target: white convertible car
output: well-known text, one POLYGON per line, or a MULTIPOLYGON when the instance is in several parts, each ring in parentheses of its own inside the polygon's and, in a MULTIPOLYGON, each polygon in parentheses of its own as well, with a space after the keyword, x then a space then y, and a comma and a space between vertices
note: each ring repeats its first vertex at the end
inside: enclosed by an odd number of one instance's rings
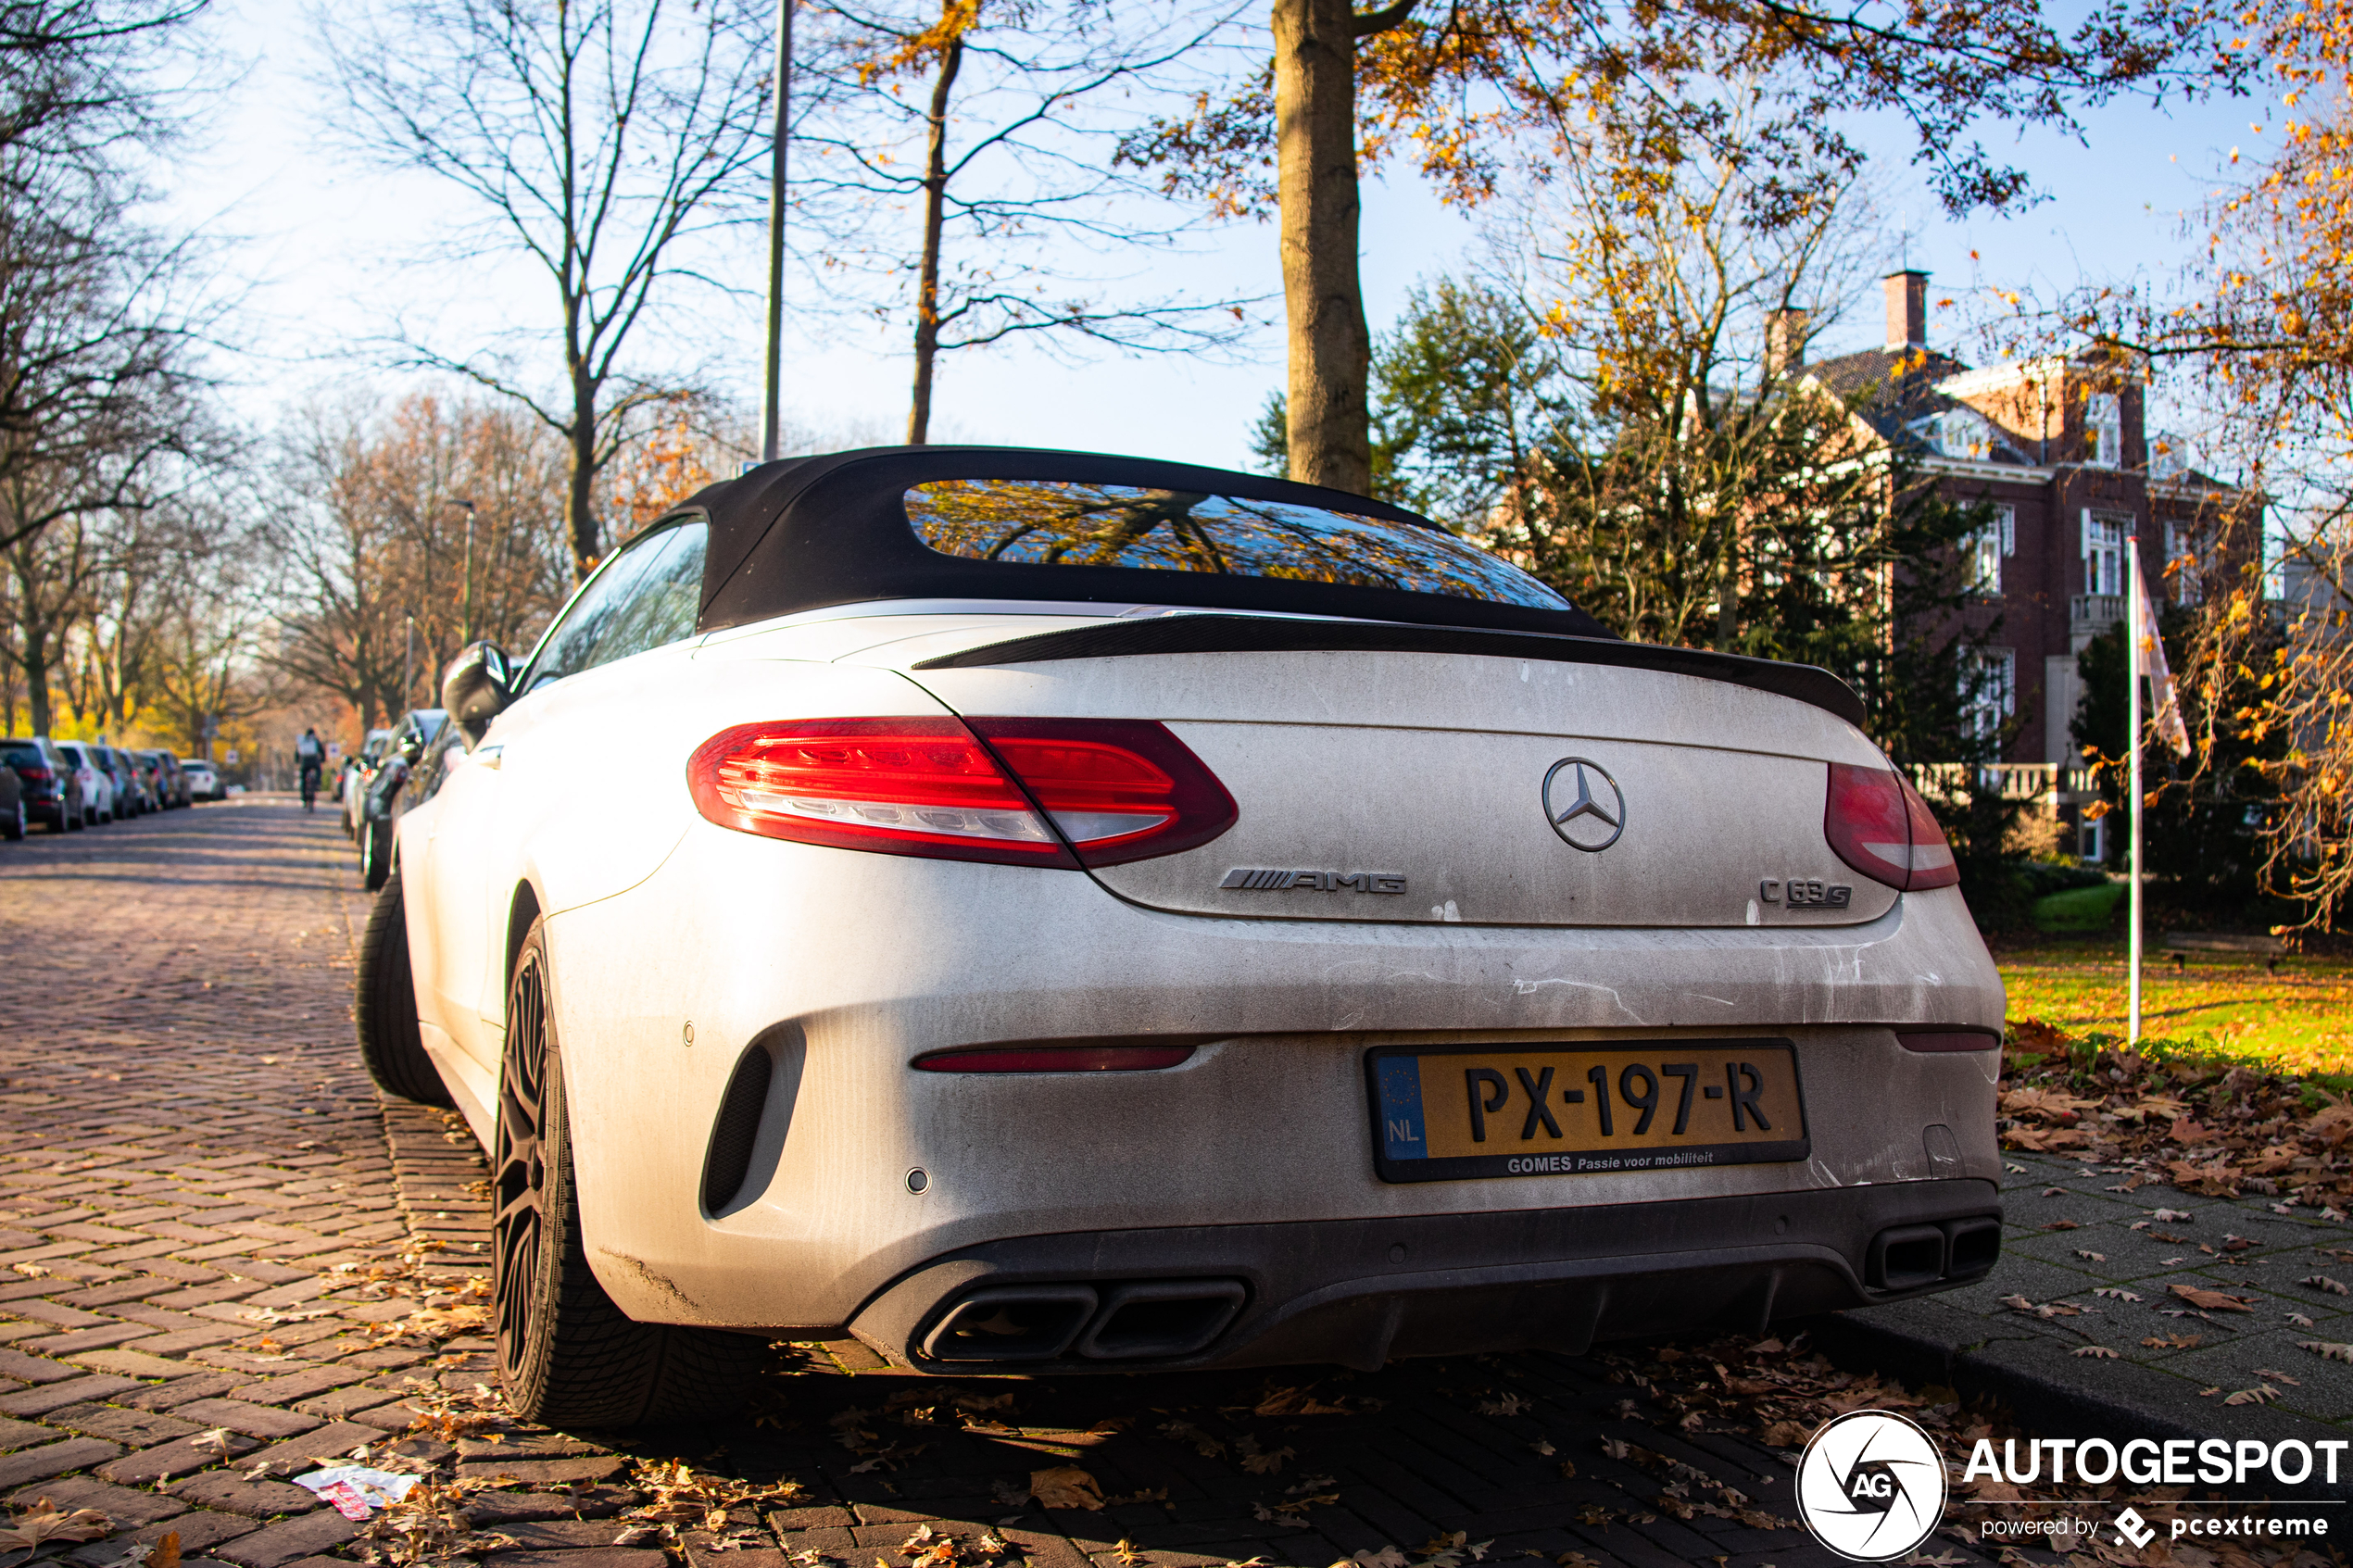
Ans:
POLYGON ((1854 694, 1820 670, 1617 641, 1541 583, 1406 511, 1339 493, 1172 463, 1051 452, 932 447, 861 451, 769 465, 710 488, 608 558, 522 662, 478 645, 445 678, 450 723, 395 800, 394 861, 362 952, 360 1044, 388 1091, 459 1109, 494 1158, 497 1331, 504 1383, 520 1411, 548 1423, 605 1426, 710 1413, 734 1401, 770 1341, 849 1332, 908 1369, 1072 1373, 1387 1359, 1733 1327, 1944 1288, 1984 1273, 1999 1248, 1994 1095, 2003 995, 1932 817, 1863 732, 1854 694))

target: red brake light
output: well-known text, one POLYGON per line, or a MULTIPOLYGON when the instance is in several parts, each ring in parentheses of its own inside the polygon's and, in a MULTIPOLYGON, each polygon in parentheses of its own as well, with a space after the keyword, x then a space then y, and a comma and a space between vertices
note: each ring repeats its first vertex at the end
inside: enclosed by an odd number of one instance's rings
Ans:
POLYGON ((1906 891, 1918 891, 1957 884, 1958 866, 1948 843, 1931 809, 1907 781, 1901 784, 1906 802, 1911 846, 1911 876, 1906 891))
POLYGON ((967 1048, 938 1052, 917 1059, 912 1066, 926 1072, 992 1073, 1068 1073, 1153 1070, 1176 1066, 1189 1059, 1195 1047, 1189 1044, 1092 1046, 1032 1046, 967 1048))
POLYGON ((1958 881, 1957 864, 1927 803, 1893 770, 1832 763, 1830 767, 1824 829, 1827 840, 1842 860, 1859 872, 1900 891, 1919 891, 1955 884, 1958 881))
POLYGON ((1229 794, 1196 756, 1162 724, 1147 721, 978 718, 970 721, 1089 866, 1105 866, 1176 853, 1216 839, 1239 819, 1238 808, 1229 794))
POLYGON ((908 718, 794 721, 734 727, 703 743, 688 762, 689 788, 702 815, 720 825, 766 836, 886 853, 1067 868, 1078 861, 1099 866, 1176 852, 1215 838, 1239 816, 1231 797, 1183 744, 1158 723, 1136 721, 908 718))
POLYGON ((1069 852, 971 732, 952 718, 799 721, 738 726, 717 734, 695 751, 688 765, 689 788, 702 815, 720 825, 774 838, 896 854, 1069 868, 1069 852))
POLYGON ((2000 1032, 1966 1025, 1955 1025, 1942 1028, 1919 1029, 1898 1028, 1895 1032, 1899 1044, 1908 1050, 1919 1052, 1953 1052, 1995 1049, 2003 1043, 2000 1032))

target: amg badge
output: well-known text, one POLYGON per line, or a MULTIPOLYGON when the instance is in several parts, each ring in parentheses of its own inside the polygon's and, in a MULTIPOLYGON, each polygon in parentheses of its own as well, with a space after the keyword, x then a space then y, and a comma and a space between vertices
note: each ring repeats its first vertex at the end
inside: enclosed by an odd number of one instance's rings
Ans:
POLYGON ((1239 868, 1229 871, 1218 885, 1222 889, 1263 891, 1315 890, 1329 892, 1351 890, 1359 893, 1403 895, 1407 890, 1405 874, 1369 872, 1338 872, 1329 871, 1239 868))

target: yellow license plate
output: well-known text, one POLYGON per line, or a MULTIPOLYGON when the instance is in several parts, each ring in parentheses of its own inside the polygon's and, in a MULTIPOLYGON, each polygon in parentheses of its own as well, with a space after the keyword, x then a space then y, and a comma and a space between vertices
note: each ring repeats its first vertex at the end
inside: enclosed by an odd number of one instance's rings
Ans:
POLYGON ((1604 1173, 1806 1160, 1810 1154, 1793 1047, 1781 1040, 1695 1040, 1661 1043, 1378 1047, 1366 1056, 1378 1174, 1387 1182, 1604 1173))

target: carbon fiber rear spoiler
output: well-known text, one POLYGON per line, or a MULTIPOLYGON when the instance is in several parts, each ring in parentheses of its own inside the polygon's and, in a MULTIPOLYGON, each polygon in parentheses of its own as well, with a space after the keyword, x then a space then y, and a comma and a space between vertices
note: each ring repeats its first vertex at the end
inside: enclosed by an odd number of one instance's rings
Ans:
POLYGON ((1726 683, 1800 700, 1860 727, 1866 714, 1859 696, 1841 678, 1818 667, 1659 645, 1484 629, 1239 615, 1189 614, 1126 621, 1019 637, 918 661, 917 670, 968 668, 1084 659, 1226 652, 1353 651, 1461 654, 1649 670, 1726 683))

